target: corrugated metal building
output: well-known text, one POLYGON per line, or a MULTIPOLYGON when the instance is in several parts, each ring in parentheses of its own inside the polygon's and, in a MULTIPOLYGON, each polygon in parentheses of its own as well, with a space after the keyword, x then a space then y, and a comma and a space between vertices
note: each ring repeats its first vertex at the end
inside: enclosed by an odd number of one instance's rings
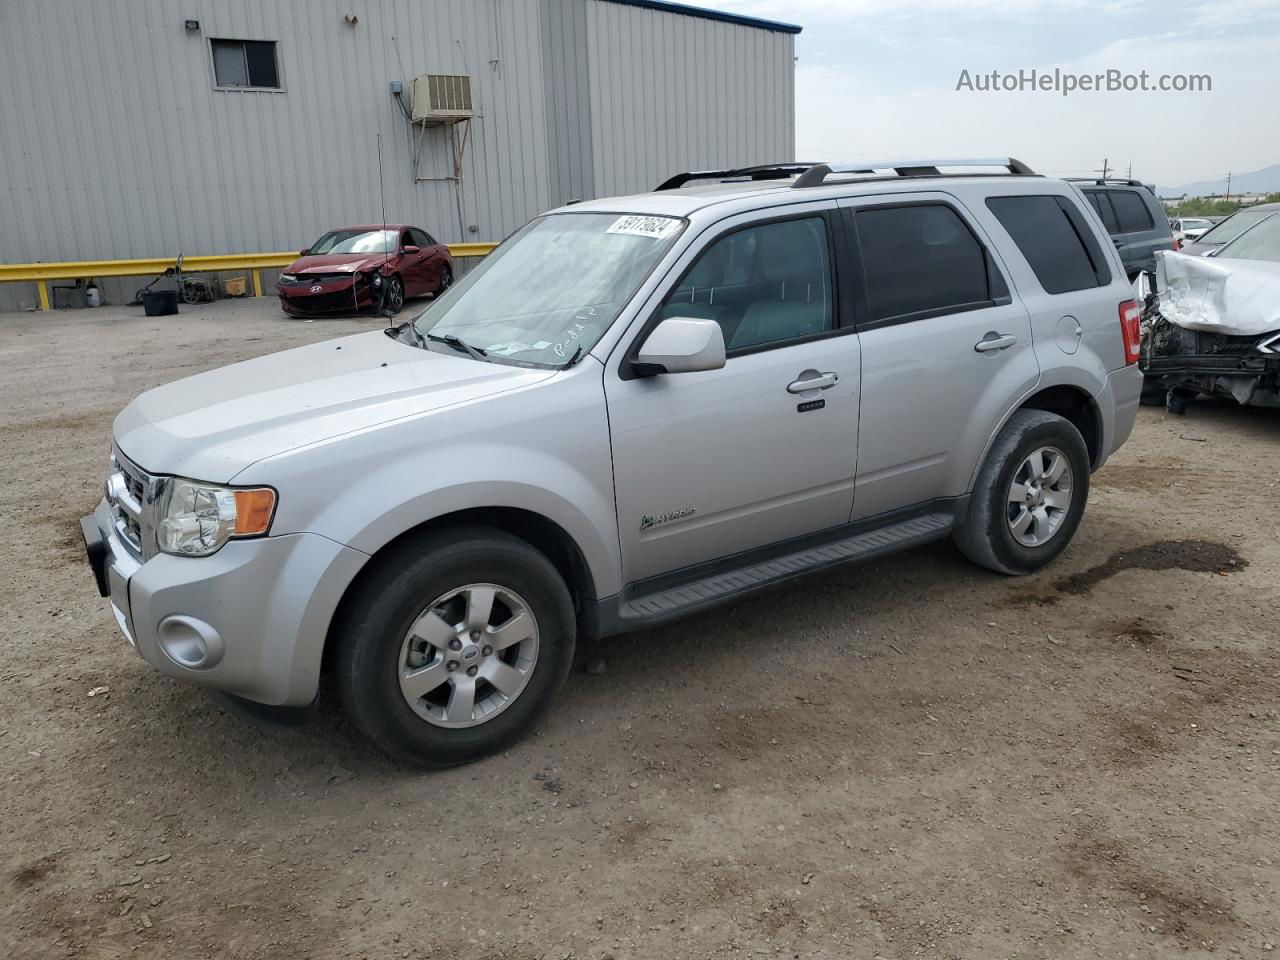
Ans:
MULTIPOLYGON (((498 240, 542 210, 569 200, 644 190, 678 170, 790 160, 794 153, 794 27, 651 0, 43 0, 0 5, 0 263, 280 251, 306 246, 328 227, 383 220, 419 224, 448 242, 498 240), (423 73, 469 77, 474 113, 469 125, 417 126, 409 120, 414 79, 423 73), (460 182, 444 179, 454 174, 453 153, 466 134, 460 182), (400 101, 390 93, 393 80, 404 84, 400 101)), ((34 302, 34 289, 0 285, 0 310, 34 302)), ((103 283, 104 294, 117 302, 140 284, 134 279, 103 283)))

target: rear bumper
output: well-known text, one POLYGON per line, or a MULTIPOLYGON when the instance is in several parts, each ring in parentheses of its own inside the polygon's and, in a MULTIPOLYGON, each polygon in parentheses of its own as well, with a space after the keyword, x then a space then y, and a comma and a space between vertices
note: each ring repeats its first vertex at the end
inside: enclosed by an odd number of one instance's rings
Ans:
MULTIPOLYGON (((339 599, 367 559, 367 555, 316 534, 296 534, 230 542, 211 557, 189 558, 160 554, 141 564, 115 536, 105 501, 85 524, 95 526, 103 543, 102 566, 110 608, 124 636, 144 660, 160 673, 262 704, 303 707, 315 699, 324 644, 339 599)), ((92 566, 93 546, 85 536, 92 566)))
POLYGON ((1131 434, 1135 423, 1139 407, 1144 377, 1138 366, 1134 364, 1109 372, 1103 394, 1099 399, 1099 408, 1103 413, 1103 436, 1099 460, 1094 469, 1102 466, 1112 453, 1125 443, 1131 434))

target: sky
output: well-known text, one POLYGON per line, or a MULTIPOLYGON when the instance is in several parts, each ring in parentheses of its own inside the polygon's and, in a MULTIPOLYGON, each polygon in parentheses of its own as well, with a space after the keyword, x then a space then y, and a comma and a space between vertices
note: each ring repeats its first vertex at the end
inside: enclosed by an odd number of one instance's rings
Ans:
POLYGON ((805 29, 796 39, 796 160, 1014 156, 1043 174, 1091 176, 1108 160, 1112 169, 1166 187, 1280 164, 1280 0, 1110 0, 894 0, 691 0, 697 5, 797 24, 805 29), (1051 73, 1056 68, 1077 74, 1149 72, 1152 84, 1162 75, 1209 74, 1213 89, 1203 92, 998 92, 956 90, 962 76, 1035 69, 1051 73))

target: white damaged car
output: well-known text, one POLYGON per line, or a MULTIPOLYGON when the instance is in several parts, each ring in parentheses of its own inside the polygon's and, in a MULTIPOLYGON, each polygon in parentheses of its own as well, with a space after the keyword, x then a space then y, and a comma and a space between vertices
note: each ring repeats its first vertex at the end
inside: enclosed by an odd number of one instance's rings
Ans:
POLYGON ((1182 414, 1188 401, 1201 394, 1230 398, 1243 405, 1280 408, 1280 217, 1268 219, 1224 246, 1216 256, 1207 258, 1165 252, 1157 256, 1155 308, 1148 311, 1141 366, 1150 386, 1166 391, 1168 410, 1182 414))

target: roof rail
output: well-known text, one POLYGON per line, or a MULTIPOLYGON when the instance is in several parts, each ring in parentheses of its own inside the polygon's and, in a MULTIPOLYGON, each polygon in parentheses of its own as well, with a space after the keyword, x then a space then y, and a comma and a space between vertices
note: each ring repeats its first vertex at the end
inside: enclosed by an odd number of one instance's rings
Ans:
POLYGON ((682 172, 671 176, 656 187, 655 191, 677 189, 692 181, 701 180, 733 180, 744 179, 755 181, 784 179, 798 175, 813 167, 813 163, 795 163, 768 164, 732 169, 682 172))
POLYGON ((830 174, 870 174, 885 170, 892 170, 898 177, 931 177, 942 176, 939 167, 1003 167, 1013 176, 1037 176, 1025 163, 1013 158, 999 158, 963 158, 919 159, 827 164, 817 164, 804 171, 793 184, 793 188, 804 188, 821 185, 830 174))
POLYGON ((1091 183, 1099 185, 1114 184, 1133 186, 1141 186, 1150 189, 1150 185, 1137 179, 1121 178, 1081 177, 1069 177, 1065 180, 1075 183, 1091 183))

